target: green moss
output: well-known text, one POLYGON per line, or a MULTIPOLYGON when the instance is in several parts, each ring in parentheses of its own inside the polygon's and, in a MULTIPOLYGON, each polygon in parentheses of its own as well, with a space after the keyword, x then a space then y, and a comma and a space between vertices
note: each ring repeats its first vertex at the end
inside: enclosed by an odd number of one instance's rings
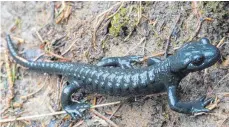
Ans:
POLYGON ((216 19, 220 19, 226 16, 227 14, 228 16, 228 11, 225 9, 223 8, 227 7, 225 5, 226 3, 218 1, 209 1, 211 2, 207 1, 209 2, 202 2, 201 5, 201 10, 202 14, 203 14, 209 17, 209 16, 216 19))
POLYGON ((109 29, 109 33, 113 36, 118 36, 120 35, 129 36, 135 28, 138 22, 138 12, 139 10, 137 5, 129 5, 131 6, 121 8, 112 18, 111 21, 111 27, 109 29))
POLYGON ((127 16, 126 18, 127 10, 126 8, 121 8, 119 12, 113 16, 112 20, 111 21, 111 26, 109 30, 111 35, 112 34, 114 36, 118 36, 120 32, 122 27, 127 25, 128 24, 128 20, 127 16))
POLYGON ((206 10, 209 11, 217 12, 216 11, 219 5, 219 1, 207 1, 209 2, 204 2, 206 10))

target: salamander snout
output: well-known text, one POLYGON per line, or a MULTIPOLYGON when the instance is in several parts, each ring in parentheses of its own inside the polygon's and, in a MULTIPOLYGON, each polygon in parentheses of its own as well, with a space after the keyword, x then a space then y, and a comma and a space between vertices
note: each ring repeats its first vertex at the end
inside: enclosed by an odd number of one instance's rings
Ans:
POLYGON ((187 67, 188 70, 193 71, 201 70, 213 65, 214 64, 220 59, 220 52, 218 48, 210 43, 209 39, 205 38, 201 38, 203 39, 200 39, 200 42, 192 43, 189 45, 190 51, 191 52, 189 58, 190 58, 190 62, 187 67))
POLYGON ((206 38, 203 38, 196 42, 189 42, 185 44, 179 49, 177 51, 175 55, 175 60, 173 60, 173 70, 176 71, 183 70, 181 71, 188 72, 199 71, 213 65, 214 64, 220 59, 220 52, 218 48, 210 43, 210 40, 206 38))

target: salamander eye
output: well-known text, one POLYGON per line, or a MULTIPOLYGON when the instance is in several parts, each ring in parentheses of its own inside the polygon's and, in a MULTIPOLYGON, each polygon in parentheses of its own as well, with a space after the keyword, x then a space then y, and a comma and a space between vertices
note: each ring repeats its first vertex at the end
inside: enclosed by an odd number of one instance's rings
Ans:
POLYGON ((202 64, 204 60, 204 57, 199 56, 197 57, 196 57, 192 63, 193 65, 198 66, 202 64))

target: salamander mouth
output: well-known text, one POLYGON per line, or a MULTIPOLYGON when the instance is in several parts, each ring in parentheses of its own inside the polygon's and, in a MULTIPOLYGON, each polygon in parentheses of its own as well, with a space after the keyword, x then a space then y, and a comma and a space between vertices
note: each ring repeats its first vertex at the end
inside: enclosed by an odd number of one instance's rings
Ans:
POLYGON ((210 65, 209 66, 213 65, 218 61, 220 60, 221 56, 219 49, 215 47, 213 47, 212 51, 211 49, 212 52, 211 53, 213 54, 208 56, 208 61, 206 62, 210 65))

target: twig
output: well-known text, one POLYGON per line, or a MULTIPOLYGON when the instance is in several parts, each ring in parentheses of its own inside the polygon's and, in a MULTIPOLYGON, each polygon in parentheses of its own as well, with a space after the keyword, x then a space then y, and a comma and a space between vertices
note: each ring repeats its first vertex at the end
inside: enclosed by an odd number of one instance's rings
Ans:
POLYGON ((145 54, 145 49, 146 45, 146 41, 145 39, 142 49, 143 47, 143 57, 145 54))
POLYGON ((188 41, 194 40, 192 39, 197 36, 199 32, 204 21, 212 21, 214 19, 208 18, 204 18, 203 20, 199 20, 198 26, 193 36, 191 36, 191 37, 188 41))
MULTIPOLYGON (((56 115, 64 114, 67 112, 63 111, 58 111, 60 112, 56 112, 44 114, 29 116, 21 117, 17 118, 5 119, 0 120, 0 123, 10 122, 20 120, 31 119, 41 117, 51 116, 56 115)), ((121 103, 120 101, 116 102, 109 103, 97 105, 91 107, 92 109, 95 108, 102 107, 106 106, 113 105, 121 103)))
POLYGON ((193 1, 191 5, 192 5, 193 14, 194 13, 197 17, 198 18, 202 17, 201 16, 201 14, 198 9, 199 9, 197 3, 198 5, 197 1, 193 1))
MULTIPOLYGON (((143 60, 144 61, 151 57, 155 57, 164 55, 165 53, 165 51, 164 51, 157 53, 153 54, 150 56, 145 56, 143 60)), ((177 47, 173 48, 173 50, 175 50, 179 48, 180 47, 177 47)), ((169 53, 168 52, 168 54, 169 54, 169 53)))
POLYGON ((118 127, 118 125, 117 125, 112 121, 104 116, 95 110, 93 109, 90 111, 99 117, 103 119, 108 123, 114 127, 118 127))
POLYGON ((83 125, 84 120, 80 120, 80 121, 76 123, 73 127, 77 127, 81 125, 82 123, 83 125))
POLYGON ((223 80, 229 77, 229 73, 227 74, 221 78, 217 84, 219 85, 223 80))
POLYGON ((36 33, 39 39, 43 44, 44 42, 44 41, 38 31, 36 31, 36 33))
POLYGON ((105 13, 101 19, 99 19, 99 20, 95 26, 94 25, 93 39, 92 43, 93 45, 94 50, 96 46, 96 35, 97 31, 100 26, 106 15, 105 13))
POLYGON ((203 20, 201 20, 198 22, 198 26, 193 36, 191 36, 191 38, 187 41, 189 41, 193 40, 194 36, 195 38, 199 32, 203 22, 205 21, 203 20))
POLYGON ((67 61, 71 61, 71 59, 70 58, 66 58, 60 55, 54 53, 50 51, 47 51, 48 54, 60 59, 67 61))
POLYGON ((116 109, 110 116, 108 119, 111 119, 118 110, 120 109, 121 105, 119 105, 116 109))
POLYGON ((223 121, 220 127, 227 127, 227 123, 229 120, 229 116, 227 116, 223 121))
MULTIPOLYGON (((36 91, 25 96, 21 96, 21 99, 26 99, 32 96, 37 93, 46 85, 46 82, 48 78, 47 76, 44 81, 42 86, 37 90, 36 91)), ((40 84, 42 82, 37 83, 40 84)))
POLYGON ((150 56, 150 57, 161 56, 165 54, 165 51, 161 51, 163 52, 156 53, 150 56))
MULTIPOLYGON (((111 21, 111 19, 108 19, 104 24, 102 28, 100 29, 104 30, 108 28, 111 21)), ((105 37, 106 39, 106 36, 105 37)))
POLYGON ((96 105, 91 106, 91 108, 95 108, 107 106, 119 104, 121 103, 121 101, 117 101, 117 102, 108 103, 96 105))
POLYGON ((225 37, 223 37, 217 45, 216 47, 218 48, 222 46, 225 42, 224 39, 225 41, 225 37))
POLYGON ((50 15, 51 19, 51 21, 52 23, 55 19, 55 5, 54 1, 52 1, 50 2, 51 10, 51 17, 50 15))
POLYGON ((173 31, 174 33, 174 29, 175 29, 178 22, 180 18, 180 14, 179 14, 173 28, 170 34, 167 39, 167 44, 166 44, 164 57, 167 58, 169 46, 171 42, 170 40, 172 36, 173 31))
POLYGON ((34 57, 33 62, 37 61, 38 59, 44 55, 46 54, 44 53, 41 54, 35 58, 34 57))
POLYGON ((61 103, 60 99, 61 101, 61 91, 63 91, 64 85, 63 86, 64 82, 64 77, 61 77, 61 79, 58 78, 57 89, 58 93, 57 91, 57 100, 58 104, 57 102, 58 106, 58 109, 60 107, 61 103), (59 80, 60 80, 60 81, 59 82, 59 80))
POLYGON ((75 41, 70 45, 68 49, 61 54, 61 56, 65 55, 66 53, 70 51, 70 50, 73 46, 78 40, 75 41))
POLYGON ((64 114, 67 112, 63 111, 59 111, 59 112, 50 113, 37 115, 29 116, 21 117, 17 118, 5 119, 0 120, 0 123, 10 122, 14 121, 23 120, 31 119, 41 117, 51 116, 56 115, 64 114))
POLYGON ((108 19, 112 18, 114 15, 118 13, 123 6, 124 5, 124 1, 122 1, 120 6, 115 13, 114 13, 107 18, 108 19))
POLYGON ((145 37, 143 37, 137 45, 132 48, 128 51, 126 51, 128 52, 124 54, 127 55, 132 51, 136 49, 142 42, 145 42, 143 41, 147 38, 145 37))
POLYGON ((96 46, 96 35, 97 31, 101 24, 104 20, 108 13, 112 11, 110 10, 114 10, 112 9, 119 5, 120 7, 123 2, 119 2, 117 3, 111 7, 107 10, 98 15, 95 20, 95 24, 92 26, 94 26, 93 37, 92 43, 93 45, 94 50, 96 46))
MULTIPOLYGON (((67 58, 65 58, 62 56, 56 54, 50 51, 47 51, 47 53, 51 55, 56 57, 57 58, 68 61, 71 61, 71 59, 67 58)), ((44 41, 38 32, 37 30, 36 33, 41 42, 43 43, 44 41)), ((63 1, 62 4, 64 3, 63 1)))

